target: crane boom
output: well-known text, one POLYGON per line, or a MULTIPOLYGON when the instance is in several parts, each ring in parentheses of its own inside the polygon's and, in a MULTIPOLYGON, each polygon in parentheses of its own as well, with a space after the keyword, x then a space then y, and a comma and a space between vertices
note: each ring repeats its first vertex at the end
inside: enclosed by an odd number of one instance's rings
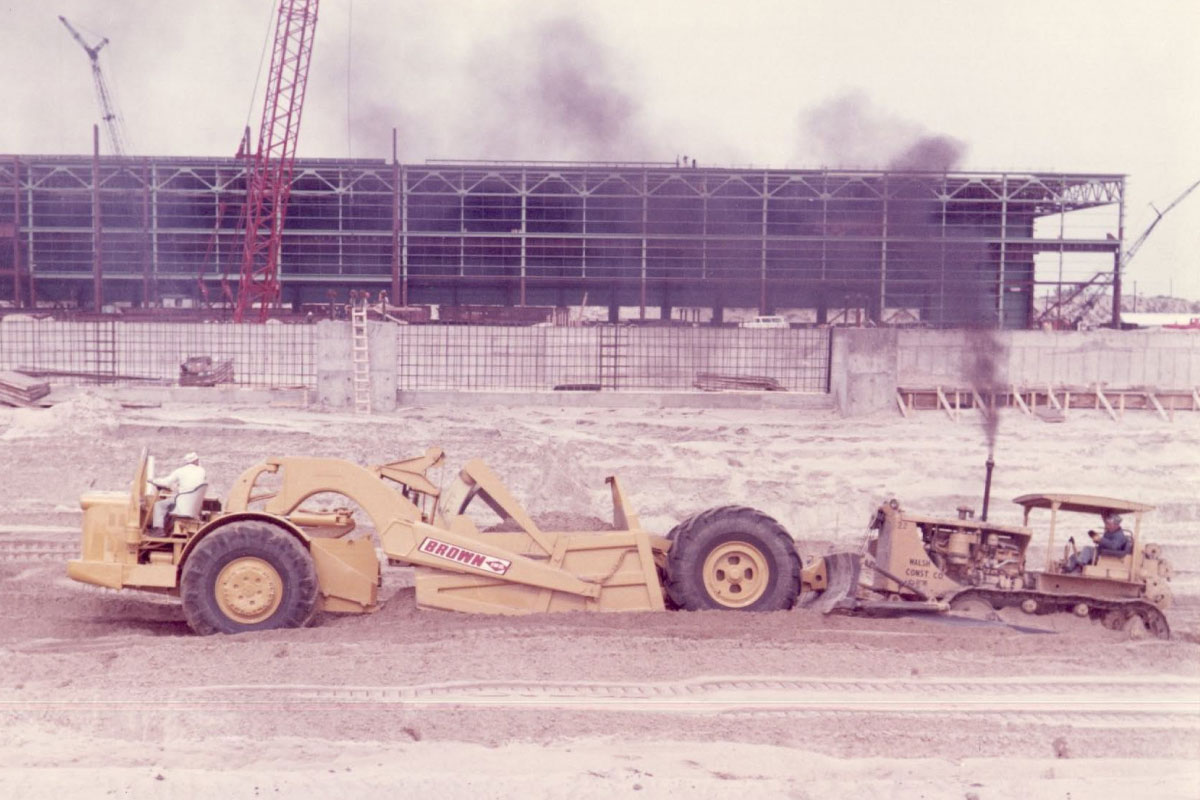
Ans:
POLYGON ((242 265, 235 318, 239 323, 257 303, 260 320, 265 320, 271 307, 278 304, 280 293, 279 281, 281 240, 291 186, 293 167, 315 30, 319 0, 280 0, 258 144, 248 181, 242 265))
MULTIPOLYGON (((1069 306, 1082 297, 1082 301, 1071 320, 1071 326, 1075 327, 1084 319, 1109 288, 1113 287, 1117 275, 1123 272, 1167 213, 1171 211, 1200 186, 1200 181, 1196 181, 1189 186, 1161 211, 1153 206, 1156 216, 1124 253, 1119 253, 1119 264, 1114 272, 1100 271, 1087 282, 1078 284, 1066 297, 1061 297, 1042 311, 1035 321, 1042 322, 1051 319, 1056 312, 1060 314, 1062 309, 1069 306)), ((1120 319, 1120 309, 1116 305, 1120 298, 1114 298, 1113 327, 1119 327, 1120 319)))
POLYGON ((1175 198, 1165 209, 1159 211, 1152 205, 1156 213, 1156 217, 1128 249, 1121 261, 1122 270, 1129 263, 1165 215, 1173 209, 1200 185, 1200 181, 1196 181, 1175 198))
POLYGON ((106 37, 94 46, 89 46, 82 36, 63 15, 59 15, 59 19, 87 54, 90 60, 95 91, 103 122, 104 121, 113 153, 119 156, 124 155, 125 147, 123 125, 99 64, 99 53, 110 42, 106 37))

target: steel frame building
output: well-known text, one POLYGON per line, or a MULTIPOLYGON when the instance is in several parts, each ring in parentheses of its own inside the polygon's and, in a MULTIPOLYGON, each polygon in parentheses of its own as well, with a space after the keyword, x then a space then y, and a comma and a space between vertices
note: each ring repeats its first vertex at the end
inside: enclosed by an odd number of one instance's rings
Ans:
MULTIPOLYGON (((661 307, 731 308, 810 308, 822 322, 829 308, 861 307, 876 321, 901 308, 924 324, 1026 327, 1034 316, 1035 258, 1040 254, 1093 253, 1110 257, 1116 274, 1122 247, 1125 182, 1123 175, 1014 172, 915 172, 701 168, 662 163, 428 162, 417 166, 379 160, 298 159, 295 166, 280 265, 284 302, 296 305, 346 297, 348 289, 386 290, 393 304, 571 305, 661 307), (1074 233, 1038 220, 1098 206, 1111 206, 1114 230, 1074 233)), ((236 285, 242 242, 237 212, 245 196, 247 163, 237 159, 0 155, 0 299, 21 306, 54 303, 91 307, 114 303, 156 305, 163 298, 198 296, 201 284, 215 301, 224 275, 236 285)), ((1119 274, 1113 275, 1115 302, 1119 302, 1119 274)))

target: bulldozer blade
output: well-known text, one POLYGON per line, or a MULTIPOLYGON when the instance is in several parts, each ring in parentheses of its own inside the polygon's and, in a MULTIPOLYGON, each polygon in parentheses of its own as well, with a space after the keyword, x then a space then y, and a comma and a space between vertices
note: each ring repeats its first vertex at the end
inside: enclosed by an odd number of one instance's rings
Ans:
POLYGON ((819 606, 822 613, 827 614, 841 610, 853 610, 857 602, 857 591, 862 561, 861 555, 853 552, 843 552, 824 555, 827 578, 827 587, 819 599, 819 606))

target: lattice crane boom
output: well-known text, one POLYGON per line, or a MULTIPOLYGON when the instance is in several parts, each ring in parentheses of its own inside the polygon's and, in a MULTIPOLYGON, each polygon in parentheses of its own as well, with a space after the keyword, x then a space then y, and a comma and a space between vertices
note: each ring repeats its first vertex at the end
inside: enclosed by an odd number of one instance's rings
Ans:
POLYGON ((1189 195, 1200 186, 1200 181, 1196 181, 1175 198, 1168 206, 1161 211, 1151 205, 1156 214, 1155 218, 1129 248, 1122 259, 1121 264, 1122 270, 1130 262, 1165 215, 1172 210, 1189 195))
POLYGON ((278 305, 280 294, 279 276, 281 241, 291 187, 292 175, 317 18, 319 0, 280 0, 258 144, 248 179, 242 264, 235 320, 240 322, 257 303, 260 320, 265 320, 271 307, 278 305))
POLYGON ((110 42, 105 36, 95 46, 88 45, 78 30, 63 16, 59 15, 59 19, 79 45, 84 49, 90 60, 95 91, 102 118, 105 124, 111 147, 115 155, 122 156, 125 152, 125 140, 122 121, 99 64, 99 53, 110 42))
MULTIPOLYGON (((1061 315, 1063 309, 1071 306, 1082 297, 1070 320, 1070 327, 1076 327, 1083 321, 1102 297, 1113 287, 1116 275, 1123 272, 1167 213, 1171 211, 1200 186, 1200 179, 1189 186, 1161 211, 1151 205, 1155 212, 1155 217, 1145 230, 1140 234, 1123 254, 1119 254, 1119 261, 1115 272, 1100 271, 1087 282, 1077 284, 1073 290, 1045 308, 1036 319, 1038 323, 1053 319, 1056 314, 1061 315)), ((1112 325, 1119 326, 1120 321, 1120 308, 1115 306, 1112 325)), ((1114 303, 1118 303, 1120 298, 1114 298, 1114 303)))

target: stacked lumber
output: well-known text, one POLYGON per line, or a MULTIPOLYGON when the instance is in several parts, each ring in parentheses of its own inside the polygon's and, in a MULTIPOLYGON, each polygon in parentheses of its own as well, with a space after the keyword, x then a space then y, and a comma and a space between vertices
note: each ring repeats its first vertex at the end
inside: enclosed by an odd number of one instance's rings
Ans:
POLYGON ((187 358, 180 366, 180 377, 179 382, 181 386, 214 386, 220 383, 233 383, 233 363, 231 359, 214 363, 212 358, 207 356, 187 358))
POLYGON ((37 401, 49 394, 51 386, 47 382, 12 371, 0 372, 0 403, 12 406, 31 407, 39 405, 37 401))
POLYGON ((1150 386, 1113 387, 1100 383, 1089 385, 1043 385, 1034 387, 1015 385, 984 390, 962 385, 902 387, 896 388, 896 400, 901 413, 905 417, 918 410, 942 410, 956 422, 963 413, 973 408, 988 417, 1002 408, 1015 408, 1027 415, 1035 416, 1046 421, 1061 422, 1075 409, 1103 411, 1115 422, 1122 418, 1126 410, 1148 410, 1156 412, 1164 421, 1172 421, 1176 411, 1200 411, 1200 386, 1167 389, 1150 386))
POLYGON ((774 378, 759 376, 738 376, 715 373, 702 372, 698 373, 694 382, 694 387, 706 391, 719 391, 723 390, 744 391, 784 391, 784 387, 774 378))
POLYGON ((439 320, 443 323, 471 324, 532 325, 551 320, 555 308, 551 306, 500 306, 478 305, 441 305, 439 309, 439 320))

